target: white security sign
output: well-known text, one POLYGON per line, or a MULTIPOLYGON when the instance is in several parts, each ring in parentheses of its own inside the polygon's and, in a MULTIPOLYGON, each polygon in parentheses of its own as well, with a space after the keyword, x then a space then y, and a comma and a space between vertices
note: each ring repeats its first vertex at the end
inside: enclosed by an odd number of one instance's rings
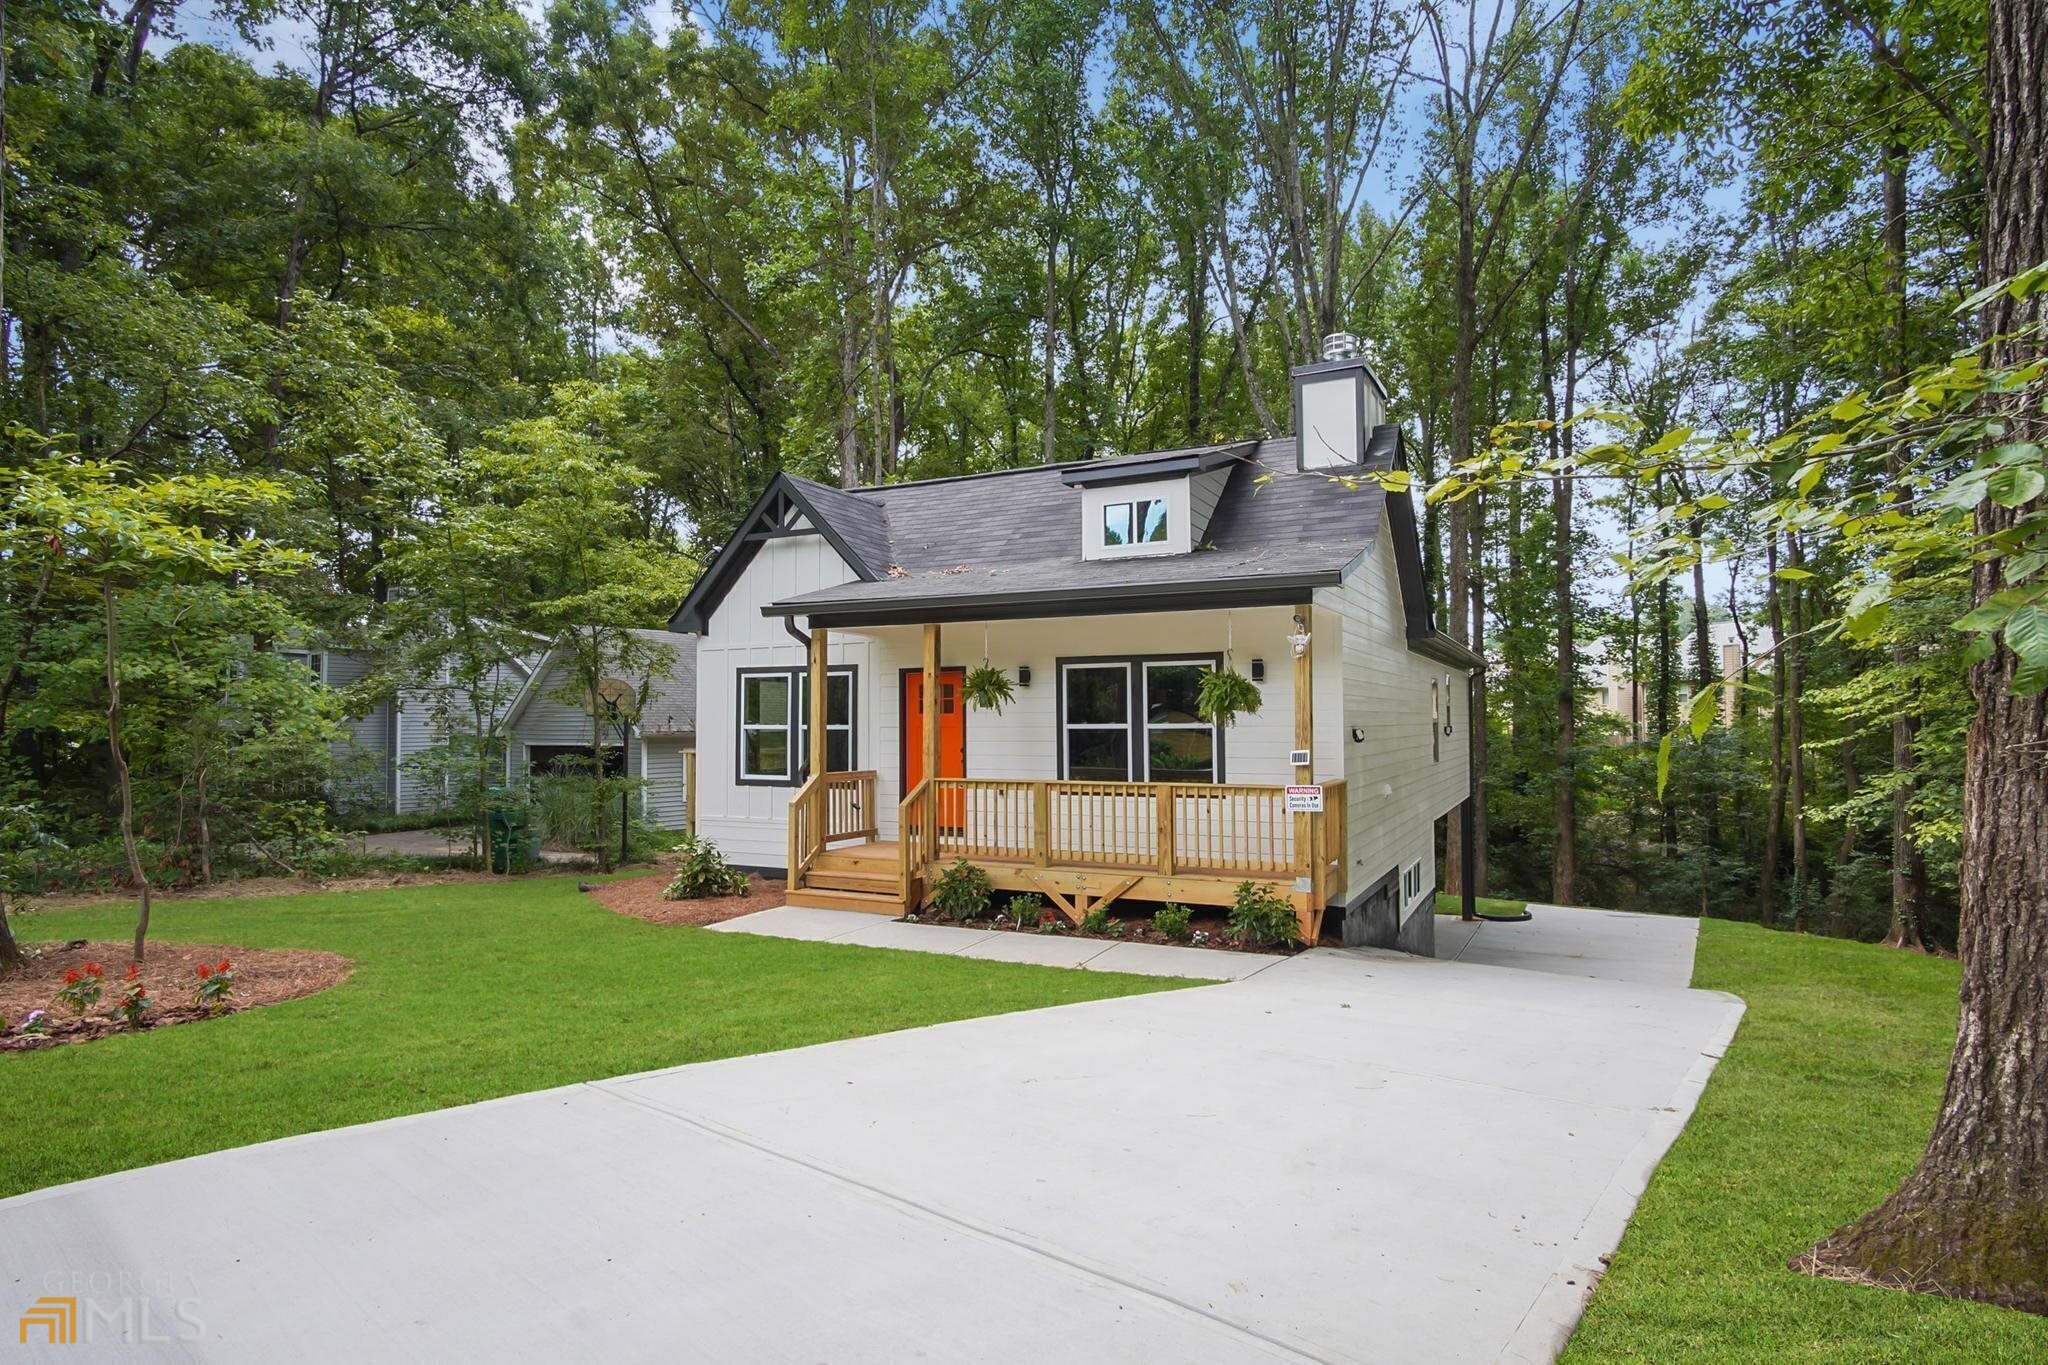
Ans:
POLYGON ((1324 788, 1320 785, 1290 785, 1285 788, 1285 809, 1287 813, 1322 813, 1324 809, 1324 788))

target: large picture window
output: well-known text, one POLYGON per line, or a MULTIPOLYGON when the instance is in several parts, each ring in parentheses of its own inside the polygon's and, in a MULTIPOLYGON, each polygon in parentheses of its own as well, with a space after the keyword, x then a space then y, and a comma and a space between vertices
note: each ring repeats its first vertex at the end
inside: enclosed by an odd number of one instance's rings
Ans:
MULTIPOLYGON (((808 669, 740 670, 737 680, 737 780, 743 784, 794 785, 803 780, 808 760, 808 669)), ((828 671, 826 703, 827 771, 852 771, 855 760, 855 670, 848 668, 828 671)))
POLYGON ((1221 742, 1216 727, 1196 714, 1196 703, 1203 675, 1218 666, 1217 657, 1170 657, 1067 661, 1061 663, 1061 764, 1066 779, 1078 781, 1136 781, 1210 783, 1222 781, 1221 742))

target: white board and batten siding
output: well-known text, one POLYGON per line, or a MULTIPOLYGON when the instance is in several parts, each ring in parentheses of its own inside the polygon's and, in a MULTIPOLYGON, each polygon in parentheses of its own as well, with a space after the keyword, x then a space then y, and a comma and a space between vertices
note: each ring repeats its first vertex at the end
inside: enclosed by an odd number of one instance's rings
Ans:
MULTIPOLYGON (((761 608, 784 597, 852 581, 858 577, 826 539, 816 535, 783 537, 764 542, 712 614, 697 653, 698 834, 716 844, 731 862, 748 867, 780 869, 786 861, 786 806, 795 789, 790 786, 743 785, 738 782, 736 678, 743 668, 802 668, 808 664, 806 649, 785 630, 781 618, 764 617, 761 608)), ((856 763, 868 767, 876 753, 867 741, 873 709, 868 693, 875 671, 867 642, 852 634, 828 633, 829 663, 858 667, 856 763)))
POLYGON ((1414 912, 1432 913, 1436 878, 1435 821, 1458 808, 1468 791, 1467 674, 1409 650, 1390 535, 1381 534, 1340 586, 1316 590, 1317 619, 1337 625, 1338 655, 1326 664, 1324 650, 1317 649, 1316 726, 1319 755, 1326 732, 1323 715, 1342 716, 1335 737, 1343 746, 1348 799, 1349 858, 1347 900, 1355 901, 1386 873, 1420 869, 1402 895, 1400 917, 1403 922, 1414 912), (1352 740, 1353 726, 1364 738, 1352 740), (1447 719, 1453 732, 1441 733, 1447 719))

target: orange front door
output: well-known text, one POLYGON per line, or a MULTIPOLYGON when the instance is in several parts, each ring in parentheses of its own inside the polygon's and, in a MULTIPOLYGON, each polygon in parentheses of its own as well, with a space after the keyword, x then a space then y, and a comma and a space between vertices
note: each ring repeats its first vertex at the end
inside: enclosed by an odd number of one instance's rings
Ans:
MULTIPOLYGON (((965 778, 965 709, 962 696, 964 668, 945 668, 940 671, 939 702, 939 777, 965 778)), ((924 779, 922 734, 923 674, 918 669, 904 673, 902 693, 902 740, 905 794, 924 779)), ((939 822, 947 829, 960 829, 964 818, 964 791, 956 788, 943 793, 939 806, 939 822)))

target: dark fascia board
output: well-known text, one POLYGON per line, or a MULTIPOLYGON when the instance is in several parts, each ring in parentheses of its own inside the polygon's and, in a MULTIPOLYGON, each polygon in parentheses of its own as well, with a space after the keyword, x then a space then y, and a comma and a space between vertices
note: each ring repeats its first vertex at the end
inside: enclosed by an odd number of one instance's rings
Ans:
POLYGON ((1474 671, 1484 668, 1484 659, 1467 646, 1440 632, 1433 632, 1429 635, 1421 638, 1410 637, 1409 648, 1413 652, 1449 666, 1474 671))
MULTIPOLYGON (((1474 670, 1483 666, 1482 657, 1437 628, 1425 573, 1416 518, 1410 495, 1389 493, 1384 496, 1385 519, 1394 552, 1406 634, 1411 651, 1454 667, 1474 670)), ((1384 423, 1372 432, 1366 461, 1368 469, 1406 470, 1405 444, 1400 427, 1384 423)))
POLYGON ((917 599, 899 602, 806 606, 788 603, 772 604, 761 609, 768 616, 805 617, 813 627, 836 628, 1124 614, 1145 611, 1186 611, 1301 603, 1303 593, 1341 583, 1342 572, 1334 569, 1255 578, 1099 587, 1082 590, 1033 590, 917 599))
POLYGON ((762 525, 771 509, 786 501, 795 504, 862 580, 875 581, 881 573, 862 559, 831 526, 787 474, 778 472, 767 486, 672 617, 669 624, 670 630, 701 635, 708 633, 710 616, 763 543, 756 533, 782 530, 778 527, 762 525))
POLYGON ((1156 458, 1139 457, 1074 466, 1062 472, 1061 482, 1068 487, 1106 486, 1207 471, 1245 458, 1255 446, 1255 442, 1246 441, 1214 447, 1162 453, 1156 458))

